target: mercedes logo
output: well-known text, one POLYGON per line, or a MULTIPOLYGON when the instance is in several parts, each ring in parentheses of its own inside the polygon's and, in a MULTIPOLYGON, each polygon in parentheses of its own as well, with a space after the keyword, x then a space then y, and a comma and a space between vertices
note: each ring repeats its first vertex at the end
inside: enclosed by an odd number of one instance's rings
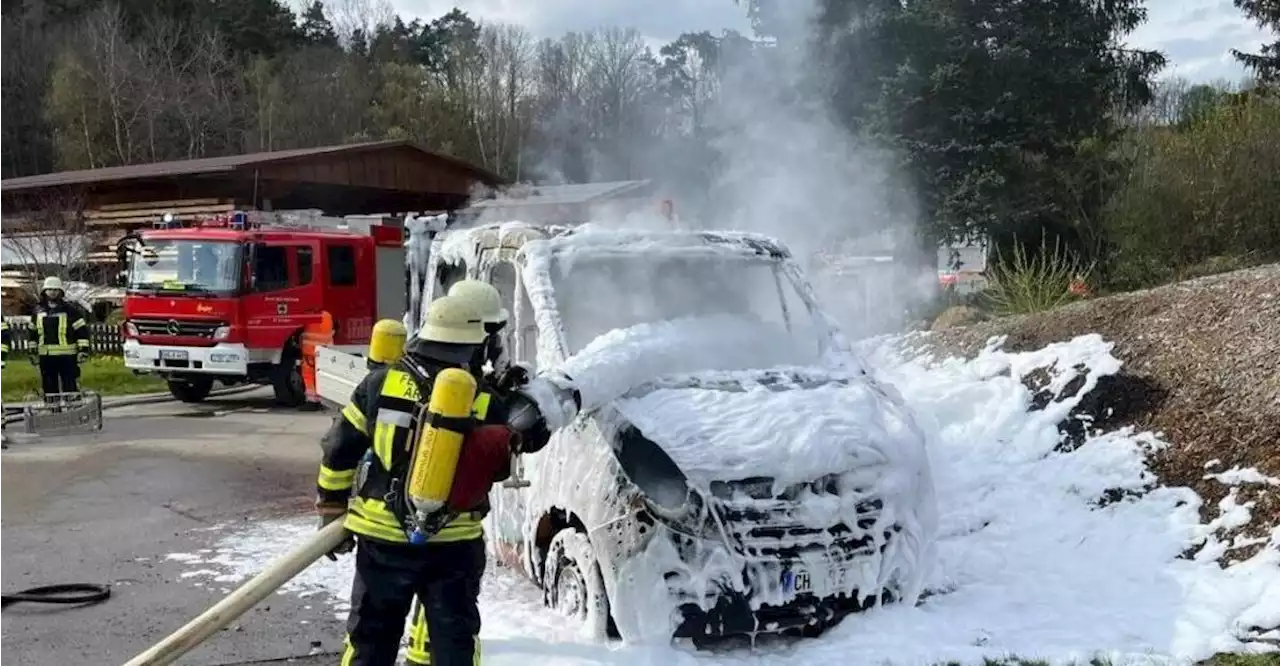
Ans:
POLYGON ((167 332, 172 335, 178 335, 180 331, 180 326, 178 321, 172 319, 167 322, 166 327, 167 332))

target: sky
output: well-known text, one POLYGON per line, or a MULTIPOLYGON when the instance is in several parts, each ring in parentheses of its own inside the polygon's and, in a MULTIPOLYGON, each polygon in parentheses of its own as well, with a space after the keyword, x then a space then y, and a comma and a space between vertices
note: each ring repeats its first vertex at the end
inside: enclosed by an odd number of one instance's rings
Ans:
MULTIPOLYGON (((750 33, 743 3, 732 0, 389 0, 401 17, 435 18, 456 6, 479 20, 521 24, 537 37, 554 37, 569 31, 579 31, 608 26, 635 27, 655 46, 669 42, 683 32, 734 30, 750 33)), ((1196 82, 1239 81, 1246 73, 1230 54, 1229 49, 1254 50, 1268 37, 1227 0, 1148 0, 1149 21, 1130 37, 1131 46, 1163 50, 1171 64, 1161 76, 1180 76, 1196 82)))

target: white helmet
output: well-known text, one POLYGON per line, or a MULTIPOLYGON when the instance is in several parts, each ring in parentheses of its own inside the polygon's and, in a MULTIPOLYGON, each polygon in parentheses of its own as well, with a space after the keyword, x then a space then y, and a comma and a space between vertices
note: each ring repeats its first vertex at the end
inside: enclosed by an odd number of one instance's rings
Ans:
POLYGON ((501 296, 496 288, 486 282, 470 279, 466 279, 458 282, 451 286, 448 292, 448 296, 457 297, 468 300, 476 304, 482 314, 482 319, 485 324, 506 324, 509 314, 502 304, 501 296))
POLYGON ((60 278, 56 276, 49 276, 43 282, 41 291, 56 290, 63 291, 64 287, 60 278))
POLYGON ((416 337, 426 341, 456 344, 482 344, 487 336, 484 328, 480 309, 472 302, 452 296, 444 296, 432 302, 429 307, 425 323, 416 337))

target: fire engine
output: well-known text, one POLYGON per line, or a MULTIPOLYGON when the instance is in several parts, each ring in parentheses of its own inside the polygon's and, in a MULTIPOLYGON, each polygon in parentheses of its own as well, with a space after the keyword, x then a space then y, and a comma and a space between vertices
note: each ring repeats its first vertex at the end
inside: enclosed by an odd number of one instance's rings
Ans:
POLYGON ((404 219, 375 216, 325 217, 317 211, 248 212, 240 211, 183 223, 168 213, 151 229, 129 234, 118 246, 121 261, 127 263, 123 354, 128 369, 163 376, 175 398, 188 402, 203 401, 216 381, 226 386, 249 383, 270 384, 279 404, 298 405, 306 398, 301 377, 301 335, 306 325, 320 322, 324 311, 332 316, 335 349, 362 353, 378 318, 402 318, 408 301, 404 289, 378 289, 378 284, 405 283, 404 219))

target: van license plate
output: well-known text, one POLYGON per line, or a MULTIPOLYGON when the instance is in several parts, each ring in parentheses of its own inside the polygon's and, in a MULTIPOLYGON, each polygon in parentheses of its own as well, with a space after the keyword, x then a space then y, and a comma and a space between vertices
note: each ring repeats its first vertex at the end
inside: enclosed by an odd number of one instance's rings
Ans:
POLYGON ((189 359, 188 351, 184 350, 174 350, 164 349, 159 352, 161 360, 178 360, 185 361, 189 359))
POLYGON ((803 593, 811 591, 812 587, 812 582, 810 574, 807 570, 796 568, 792 568, 783 572, 783 587, 785 591, 797 593, 803 593))

